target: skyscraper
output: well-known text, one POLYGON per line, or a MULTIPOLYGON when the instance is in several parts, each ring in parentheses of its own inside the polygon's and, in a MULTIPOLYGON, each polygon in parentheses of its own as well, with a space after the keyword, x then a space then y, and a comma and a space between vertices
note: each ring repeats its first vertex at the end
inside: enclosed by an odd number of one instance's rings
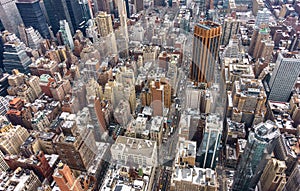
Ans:
POLYGON ((68 9, 71 21, 74 31, 75 31, 78 29, 82 30, 82 32, 86 32, 84 30, 86 22, 90 19, 90 13, 88 3, 86 0, 66 0, 67 5, 67 9, 68 9))
POLYGON ((95 22, 97 26, 98 32, 98 33, 101 37, 105 37, 109 34, 113 32, 113 29, 111 15, 101 11, 97 15, 94 19, 95 22))
POLYGON ((270 90, 268 99, 271 100, 276 101, 287 102, 290 98, 291 92, 293 88, 296 81, 300 74, 300 63, 299 56, 295 55, 296 56, 285 54, 287 55, 279 54, 276 63, 275 68, 272 74, 269 84, 269 90, 270 90))
POLYGON ((214 169, 216 165, 216 160, 218 156, 219 147, 220 139, 221 141, 222 129, 222 123, 221 123, 218 115, 214 114, 210 114, 208 117, 207 115, 203 138, 198 151, 197 156, 197 162, 199 162, 201 168, 212 168, 214 169))
POLYGON ((24 43, 20 42, 8 42, 4 44, 4 50, 3 57, 4 55, 3 64, 6 71, 6 72, 11 73, 13 69, 17 69, 22 73, 30 73, 29 66, 32 62, 30 58, 27 55, 25 51, 25 48, 24 43))
POLYGON ((33 27, 25 28, 25 27, 23 24, 19 26, 20 38, 26 45, 27 46, 33 49, 39 49, 43 40, 43 39, 40 34, 37 30, 33 29, 33 27))
POLYGON ((69 46, 69 47, 72 51, 74 48, 74 44, 72 35, 69 24, 66 20, 61 20, 59 21, 60 29, 59 27, 58 37, 60 37, 61 43, 65 45, 69 46))
POLYGON ((16 4, 24 23, 25 27, 31 27, 31 25, 34 29, 38 30, 41 35, 45 38, 50 38, 50 34, 49 29, 47 24, 45 15, 44 15, 38 0, 17 0, 16 4))
POLYGON ((127 20, 127 16, 126 5, 124 0, 117 0, 118 6, 119 20, 120 18, 121 29, 123 33, 123 35, 126 39, 128 42, 128 37, 127 20))
POLYGON ((71 20, 66 1, 64 0, 44 0, 44 4, 46 9, 50 24, 55 35, 57 33, 60 28, 60 20, 66 20, 68 23, 70 27, 71 32, 73 35, 74 31, 73 26, 71 20))
POLYGON ((266 157, 273 151, 274 144, 272 144, 274 140, 280 136, 280 132, 278 127, 271 121, 267 121, 259 124, 254 127, 254 131, 250 132, 246 146, 239 162, 233 184, 233 191, 250 190, 248 189, 255 188, 259 180, 264 168, 267 163, 266 157))
POLYGON ((217 62, 219 46, 220 42, 221 32, 222 30, 220 25, 216 23, 209 21, 205 21, 199 23, 195 25, 194 31, 193 50, 191 70, 191 79, 196 82, 202 82, 210 84, 214 82, 214 78, 215 64, 217 62))
POLYGON ((15 1, 16 0, 0 0, 0 15, 1 21, 5 29, 13 33, 18 34, 18 25, 22 24, 23 22, 16 6, 15 1))

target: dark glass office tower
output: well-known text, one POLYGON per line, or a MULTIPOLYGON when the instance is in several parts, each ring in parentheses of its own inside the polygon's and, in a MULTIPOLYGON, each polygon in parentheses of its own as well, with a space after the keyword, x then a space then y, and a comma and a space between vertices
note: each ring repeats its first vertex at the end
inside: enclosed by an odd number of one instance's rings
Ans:
POLYGON ((44 4, 46 9, 50 24, 55 35, 58 31, 60 26, 59 21, 62 20, 66 20, 68 23, 72 34, 74 34, 74 31, 67 5, 66 1, 64 0, 44 0, 44 4))
POLYGON ((79 29, 84 33, 85 33, 85 26, 90 17, 89 7, 87 1, 81 0, 66 0, 67 6, 70 16, 70 18, 75 32, 78 28, 79 29))
POLYGON ((21 73, 25 73, 26 74, 30 72, 29 67, 29 66, 32 62, 32 61, 27 55, 25 51, 25 45, 21 42, 8 42, 4 44, 4 49, 3 58, 4 56, 3 63, 4 67, 6 72, 11 73, 13 69, 18 69, 21 73))
POLYGON ((16 3, 18 9, 25 26, 28 27, 32 26, 34 29, 38 30, 41 35, 45 38, 50 38, 50 34, 48 26, 46 20, 45 15, 44 15, 39 3, 39 0, 17 0, 16 3))

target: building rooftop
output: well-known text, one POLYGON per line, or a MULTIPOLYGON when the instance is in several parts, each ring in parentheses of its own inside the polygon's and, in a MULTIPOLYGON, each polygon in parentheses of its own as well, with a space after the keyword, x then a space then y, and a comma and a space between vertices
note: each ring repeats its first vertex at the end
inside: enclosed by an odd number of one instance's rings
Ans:
POLYGON ((217 175, 215 171, 211 169, 205 169, 196 167, 192 168, 182 168, 176 167, 172 175, 172 181, 183 181, 190 182, 191 184, 207 186, 207 185, 212 186, 218 186, 217 175))
POLYGON ((279 128, 291 129, 295 129, 293 126, 293 121, 290 116, 289 111, 290 111, 290 107, 289 103, 283 102, 278 102, 269 100, 268 103, 276 124, 279 128))
POLYGON ((31 182, 32 176, 32 171, 28 170, 25 170, 19 167, 13 173, 7 172, 0 172, 0 191, 17 191, 25 189, 25 186, 31 182))
POLYGON ((269 120, 268 121, 257 124, 259 125, 254 126, 254 132, 255 134, 254 137, 263 142, 268 142, 277 137, 281 134, 280 133, 279 129, 275 123, 269 120))
POLYGON ((155 148, 156 150, 156 142, 154 141, 141 139, 126 137, 122 136, 118 136, 118 137, 115 142, 112 146, 111 148, 115 150, 119 150, 120 152, 125 153, 137 155, 141 155, 151 158, 155 148))
POLYGON ((105 176, 102 186, 99 191, 147 191, 151 185, 149 184, 151 175, 153 172, 153 168, 151 167, 142 167, 134 168, 126 166, 120 165, 111 164, 105 176))

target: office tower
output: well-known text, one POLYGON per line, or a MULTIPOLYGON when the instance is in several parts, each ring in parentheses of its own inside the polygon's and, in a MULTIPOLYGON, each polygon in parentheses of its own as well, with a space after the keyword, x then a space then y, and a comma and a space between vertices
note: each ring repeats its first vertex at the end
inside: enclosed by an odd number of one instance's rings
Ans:
POLYGON ((71 22, 74 30, 75 32, 78 28, 79 29, 83 32, 85 32, 86 23, 91 17, 88 4, 88 1, 84 0, 66 0, 67 6, 68 11, 70 16, 71 22))
POLYGON ((81 185, 80 183, 80 179, 76 179, 76 178, 67 164, 59 163, 57 168, 53 174, 53 178, 60 190, 67 191, 82 191, 84 190, 81 185))
MULTIPOLYGON (((257 59, 259 59, 263 50, 262 51, 263 46, 263 42, 270 42, 270 28, 266 27, 255 27, 253 33, 252 38, 251 36, 251 41, 250 46, 248 52, 250 55, 257 59)), ((271 52, 269 50, 268 53, 270 55, 265 54, 265 56, 270 56, 271 54, 271 52)), ((273 42, 273 46, 274 48, 274 44, 273 42)))
POLYGON ((162 6, 166 6, 166 4, 165 0, 154 0, 154 5, 153 3, 154 7, 162 6))
POLYGON ((32 27, 25 28, 25 26, 24 25, 20 25, 18 28, 19 30, 20 38, 26 45, 27 46, 33 49, 40 49, 43 39, 38 31, 36 30, 32 27))
POLYGON ((98 34, 102 37, 106 37, 108 34, 113 33, 113 29, 111 15, 101 11, 95 16, 94 20, 98 30, 98 34))
POLYGON ((120 21, 121 28, 121 32, 125 39, 125 40, 127 44, 129 39, 128 35, 127 20, 127 14, 125 2, 124 0, 117 0, 118 10, 119 17, 120 21))
POLYGON ((291 55, 279 54, 277 59, 276 62, 275 68, 272 74, 269 84, 269 90, 270 90, 268 99, 271 100, 275 101, 288 102, 289 99, 294 86, 296 81, 300 74, 300 63, 299 58, 297 55, 293 56, 291 55))
POLYGON ((20 147, 29 136, 29 134, 27 130, 25 128, 18 125, 16 126, 11 125, 10 128, 8 128, 3 132, 0 133, 0 150, 5 154, 19 154, 20 150, 20 147))
POLYGON ((45 38, 49 39, 50 38, 50 34, 48 26, 46 20, 45 15, 44 15, 38 0, 19 0, 15 2, 17 3, 16 4, 21 16, 24 23, 25 27, 32 27, 37 30, 38 30, 41 35, 45 38))
POLYGON ((266 157, 272 153, 274 146, 273 141, 280 136, 280 132, 277 126, 273 122, 268 120, 268 121, 259 124, 254 127, 254 131, 251 131, 249 134, 247 143, 243 153, 239 162, 235 177, 234 178, 233 187, 233 191, 237 191, 244 190, 254 189, 259 180, 267 162, 266 157))
POLYGON ((134 0, 134 4, 135 6, 136 12, 140 12, 140 11, 144 10, 144 4, 143 0, 134 0))
POLYGON ((13 33, 18 34, 18 26, 23 23, 23 22, 20 15, 15 3, 17 1, 13 0, 1 0, 0 3, 0 14, 1 22, 6 30, 13 33))
POLYGON ((268 162, 265 167, 259 181, 258 186, 259 188, 260 186, 261 190, 272 190, 281 191, 284 189, 286 182, 286 176, 285 172, 286 166, 284 161, 281 161, 274 158, 272 158, 268 160, 268 162))
POLYGON ((37 190, 38 187, 41 186, 41 182, 38 178, 34 173, 33 171, 26 169, 18 168, 14 171, 2 172, 0 172, 1 176, 1 181, 0 190, 8 190, 6 191, 13 190, 23 190, 37 190))
POLYGON ((206 22, 201 22, 195 25, 194 31, 193 48, 192 58, 191 73, 191 79, 196 82, 201 82, 208 83, 209 87, 214 80, 215 65, 218 59, 219 45, 221 36, 221 32, 222 28, 219 24, 208 21, 204 21, 206 22))
POLYGON ((300 178, 299 180, 300 174, 300 165, 298 165, 300 164, 296 165, 288 179, 287 184, 286 182, 285 189, 286 191, 293 190, 300 190, 300 178))
POLYGON ((240 21, 232 17, 226 17, 224 20, 223 26, 222 27, 222 31, 221 44, 223 45, 227 45, 230 39, 231 38, 238 33, 239 25, 240 25, 240 21))
POLYGON ((70 27, 71 33, 74 34, 74 31, 70 16, 68 9, 67 4, 65 0, 43 0, 44 4, 49 20, 50 24, 52 28, 53 33, 55 34, 59 31, 60 27, 60 20, 66 20, 70 27))
POLYGON ((270 11, 266 8, 262 9, 264 10, 259 10, 257 13, 255 24, 255 27, 261 27, 261 25, 265 25, 268 26, 269 24, 270 16, 272 15, 270 11))
POLYGON ((68 46, 72 51, 74 48, 74 44, 72 35, 68 22, 65 20, 60 20, 59 23, 59 28, 58 35, 56 35, 60 38, 58 38, 61 42, 61 44, 68 46))
POLYGON ((206 118, 205 122, 205 126, 203 134, 203 138, 199 147, 197 155, 197 161, 199 164, 201 168, 210 168, 214 169, 216 165, 216 161, 218 157, 219 148, 219 144, 221 139, 222 131, 222 124, 218 115, 216 114, 209 114, 206 118))
POLYGON ((20 42, 8 42, 4 44, 3 63, 5 69, 8 73, 12 73, 12 69, 16 69, 23 73, 29 73, 29 66, 32 62, 30 58, 27 55, 25 51, 25 48, 24 43, 20 42))
MULTIPOLYGON (((54 145, 56 150, 62 161, 62 162, 66 163, 69 167, 75 170, 86 171, 90 166, 92 160, 95 156, 95 147, 96 149, 95 141, 93 133, 93 131, 84 127, 84 129, 82 129, 80 133, 76 133, 76 136, 72 134, 66 134, 68 133, 60 134, 54 141, 54 145)), ((64 129, 68 131, 68 127, 64 129)))

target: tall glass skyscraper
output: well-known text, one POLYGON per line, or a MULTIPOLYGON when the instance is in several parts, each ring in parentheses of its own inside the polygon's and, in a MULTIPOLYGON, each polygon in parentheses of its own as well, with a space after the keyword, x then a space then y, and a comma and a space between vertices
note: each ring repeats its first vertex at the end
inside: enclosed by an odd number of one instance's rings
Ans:
POLYGON ((276 63, 275 68, 272 74, 269 84, 269 90, 270 90, 268 99, 271 100, 275 101, 286 102, 290 99, 291 93, 296 82, 300 74, 300 57, 297 55, 294 56, 290 54, 283 55, 285 54, 279 54, 276 63))
POLYGON ((197 153, 197 161, 199 164, 201 168, 212 168, 214 169, 216 165, 216 159, 218 158, 219 148, 219 144, 221 139, 222 133, 222 124, 218 115, 214 114, 209 114, 206 119, 206 123, 203 135, 203 138, 197 153))
POLYGON ((46 9, 50 24, 55 35, 57 33, 60 27, 60 25, 59 21, 62 20, 66 20, 68 23, 70 27, 72 34, 74 34, 73 26, 71 20, 67 5, 66 1, 64 0, 43 0, 45 8, 46 9))
POLYGON ((39 3, 39 0, 18 0, 16 3, 17 7, 22 18, 24 23, 25 27, 31 27, 31 25, 34 29, 38 30, 41 35, 45 38, 50 38, 50 34, 48 26, 46 20, 46 18, 43 12, 39 3))
POLYGON ((254 131, 250 132, 246 146, 244 150, 240 161, 237 169, 233 184, 233 191, 241 191, 241 190, 245 191, 249 190, 254 189, 258 182, 262 173, 267 162, 266 157, 273 151, 274 147, 273 141, 281 135, 279 129, 274 122, 270 121, 266 121, 265 123, 260 123, 254 127, 254 131))

